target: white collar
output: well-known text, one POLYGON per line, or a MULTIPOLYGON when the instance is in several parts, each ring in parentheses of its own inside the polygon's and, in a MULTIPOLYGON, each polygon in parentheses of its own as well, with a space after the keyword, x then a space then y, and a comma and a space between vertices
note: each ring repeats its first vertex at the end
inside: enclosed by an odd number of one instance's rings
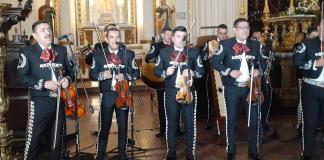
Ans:
MULTIPOLYGON (((40 44, 39 45, 43 51, 45 48, 46 50, 46 47, 40 44)), ((52 48, 51 43, 47 48, 49 49, 51 49, 52 48)))
POLYGON ((241 41, 236 38, 236 41, 239 43, 246 44, 247 40, 241 41))
POLYGON ((163 40, 163 43, 167 45, 171 45, 171 43, 168 43, 163 40))
POLYGON ((109 53, 113 53, 117 55, 118 53, 118 49, 114 51, 113 51, 109 48, 108 47, 109 53))
POLYGON ((177 51, 181 51, 182 52, 184 48, 179 48, 174 45, 174 49, 177 51))

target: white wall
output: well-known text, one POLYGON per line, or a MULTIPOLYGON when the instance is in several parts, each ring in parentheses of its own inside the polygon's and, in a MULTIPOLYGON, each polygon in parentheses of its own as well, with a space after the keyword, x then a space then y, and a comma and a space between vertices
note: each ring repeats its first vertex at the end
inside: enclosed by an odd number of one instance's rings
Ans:
POLYGON ((76 21, 77 21, 75 17, 76 12, 75 9, 75 0, 61 0, 61 3, 56 5, 59 5, 60 13, 58 19, 59 17, 59 31, 58 35, 66 34, 68 33, 72 33, 74 36, 74 42, 76 42, 76 21))
POLYGON ((144 12, 143 15, 143 24, 144 22, 143 29, 143 40, 151 40, 151 37, 154 36, 154 17, 155 13, 153 7, 153 0, 143 0, 146 2, 143 5, 144 12))
MULTIPOLYGON (((197 37, 205 35, 210 35, 214 34, 213 29, 199 29, 203 26, 216 26, 222 23, 226 24, 228 26, 229 30, 229 36, 233 36, 233 23, 235 19, 240 17, 240 10, 241 0, 198 0, 200 1, 194 0, 189 0, 190 2, 188 6, 192 9, 189 10, 188 20, 191 24, 196 16, 197 18, 197 23, 193 28, 193 30, 191 36, 192 41, 194 44, 197 38, 197 37)), ((243 0, 245 1, 245 15, 247 15, 247 0, 243 0)), ((185 0, 179 0, 182 1, 187 1, 185 0)))
MULTIPOLYGON (((189 27, 188 20, 189 16, 188 18, 188 0, 176 0, 175 3, 175 24, 176 22, 175 26, 180 26, 180 25, 182 26, 189 27), (178 19, 177 14, 181 14, 185 16, 180 18, 179 17, 178 19)), ((189 0, 191 1, 195 1, 199 2, 202 0, 189 0)))

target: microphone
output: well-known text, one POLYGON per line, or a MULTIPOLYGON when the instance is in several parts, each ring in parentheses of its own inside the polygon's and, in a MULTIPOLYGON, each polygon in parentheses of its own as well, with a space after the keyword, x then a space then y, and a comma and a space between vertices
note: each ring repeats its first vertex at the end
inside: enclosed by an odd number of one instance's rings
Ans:
POLYGON ((58 37, 57 36, 58 41, 62 40, 63 39, 67 39, 70 35, 71 37, 72 33, 68 33, 63 35, 62 35, 58 37))

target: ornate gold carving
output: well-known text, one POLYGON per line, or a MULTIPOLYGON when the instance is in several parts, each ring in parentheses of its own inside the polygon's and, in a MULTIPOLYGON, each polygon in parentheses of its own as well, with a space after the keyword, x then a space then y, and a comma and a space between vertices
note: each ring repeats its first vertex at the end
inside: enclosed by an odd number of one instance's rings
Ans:
POLYGON ((283 16, 270 18, 269 21, 273 26, 274 27, 273 42, 273 47, 275 51, 285 51, 292 50, 293 46, 296 42, 296 36, 297 34, 302 32, 306 33, 307 28, 311 26, 312 19, 316 17, 313 15, 295 15, 293 16, 283 16), (279 35, 278 30, 278 28, 281 28, 281 35, 279 35), (278 39, 282 39, 281 45, 278 41, 278 39), (302 27, 300 30, 299 25, 300 23, 302 27))
POLYGON ((288 11, 288 15, 294 15, 295 13, 294 0, 290 0, 290 5, 288 11))
MULTIPOLYGON (((5 91, 4 71, 5 67, 5 53, 4 49, 0 46, 0 159, 3 160, 10 160, 12 159, 11 155, 11 151, 9 146, 8 144, 9 138, 12 133, 8 131, 4 116, 8 109, 9 101, 5 91)), ((10 4, 4 3, 0 3, 0 17, 2 17, 1 14, 2 10, 3 10, 10 7, 12 5, 10 4)), ((4 44, 3 43, 4 38, 4 34, 0 31, 0 45, 4 44)), ((0 26, 3 25, 1 21, 0 26)))
POLYGON ((269 25, 270 11, 268 3, 268 0, 265 0, 265 5, 263 11, 263 15, 262 19, 264 26, 263 30, 265 31, 262 34, 262 43, 265 44, 264 40, 265 42, 267 35, 267 34, 270 28, 269 25))
POLYGON ((240 14, 241 18, 244 18, 245 16, 245 7, 244 0, 241 0, 240 9, 240 14))

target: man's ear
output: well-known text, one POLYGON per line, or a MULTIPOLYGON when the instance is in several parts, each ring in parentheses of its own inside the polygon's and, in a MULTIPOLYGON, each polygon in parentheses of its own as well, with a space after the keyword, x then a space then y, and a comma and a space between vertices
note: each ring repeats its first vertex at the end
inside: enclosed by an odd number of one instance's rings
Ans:
POLYGON ((235 33, 236 35, 237 29, 235 28, 233 28, 233 33, 235 33))
POLYGON ((36 33, 32 33, 33 38, 36 40, 37 38, 36 37, 36 33))

